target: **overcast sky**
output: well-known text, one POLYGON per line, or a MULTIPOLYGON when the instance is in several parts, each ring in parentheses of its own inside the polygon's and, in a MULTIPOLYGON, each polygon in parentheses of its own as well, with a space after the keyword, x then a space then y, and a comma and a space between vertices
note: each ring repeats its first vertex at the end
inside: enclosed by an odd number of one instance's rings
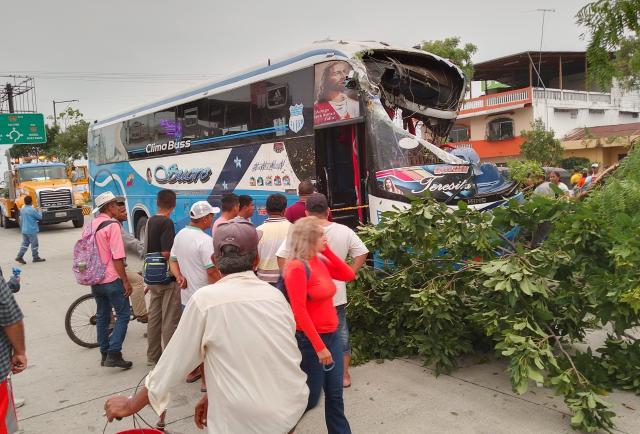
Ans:
MULTIPOLYGON (((350 1, 323 0, 318 2, 285 0, 254 1, 174 0, 110 0, 106 1, 68 0, 20 0, 7 7, 8 0, 4 0, 4 9, 11 13, 2 19, 3 42, 0 46, 0 75, 23 73, 35 76, 38 110, 47 116, 52 114, 52 100, 79 99, 74 105, 82 111, 87 119, 93 120, 190 87, 195 84, 259 64, 265 64, 269 57, 279 57, 321 39, 379 40, 403 47, 409 47, 421 41, 456 36, 479 46, 474 61, 481 61, 525 50, 539 50, 542 13, 537 8, 555 8, 557 12, 547 14, 543 50, 583 50, 586 44, 579 36, 582 30, 575 25, 575 14, 588 0, 464 0, 399 2, 378 0, 350 1)), ((58 104, 59 111, 66 107, 58 104)))

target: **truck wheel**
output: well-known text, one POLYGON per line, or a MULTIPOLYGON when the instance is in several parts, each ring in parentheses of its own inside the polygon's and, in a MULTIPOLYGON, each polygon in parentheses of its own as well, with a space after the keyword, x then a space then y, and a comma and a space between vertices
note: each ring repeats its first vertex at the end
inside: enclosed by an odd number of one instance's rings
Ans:
POLYGON ((82 228, 84 224, 84 215, 82 215, 76 219, 73 219, 72 222, 74 227, 77 228, 82 228))
POLYGON ((146 216, 141 216, 143 217, 140 217, 136 224, 135 231, 135 235, 138 240, 143 241, 145 241, 144 240, 146 236, 146 226, 148 219, 146 216))
POLYGON ((6 228, 6 224, 5 222, 6 216, 5 218, 4 213, 1 209, 0 211, 0 227, 2 227, 6 228))

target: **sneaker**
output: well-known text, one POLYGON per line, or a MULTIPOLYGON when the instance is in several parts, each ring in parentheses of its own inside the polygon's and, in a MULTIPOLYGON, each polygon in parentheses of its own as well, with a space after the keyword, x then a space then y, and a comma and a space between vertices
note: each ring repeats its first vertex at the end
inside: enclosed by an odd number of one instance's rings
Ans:
POLYGON ((21 257, 17 257, 16 256, 15 261, 23 265, 26 265, 27 264, 25 260, 21 257))
POLYGON ((45 262, 46 260, 46 259, 39 257, 35 258, 33 260, 34 263, 42 262, 45 262))
POLYGON ((100 365, 103 366, 104 366, 105 362, 107 358, 107 353, 101 351, 101 361, 100 365))
POLYGON ((25 399, 23 398, 15 398, 14 401, 15 408, 19 408, 25 405, 25 399))
POLYGON ((105 361, 103 367, 117 367, 125 369, 128 369, 132 367, 132 361, 127 361, 122 358, 122 352, 118 352, 116 353, 108 353, 105 361))

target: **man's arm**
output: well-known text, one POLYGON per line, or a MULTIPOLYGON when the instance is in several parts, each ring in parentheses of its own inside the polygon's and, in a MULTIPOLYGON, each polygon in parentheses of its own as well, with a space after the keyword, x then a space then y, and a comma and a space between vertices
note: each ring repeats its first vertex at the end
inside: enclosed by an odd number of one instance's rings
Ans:
POLYGON ((114 267, 119 277, 123 283, 125 292, 124 293, 125 297, 129 297, 132 292, 132 288, 131 284, 128 279, 126 273, 124 259, 113 259, 114 267))
POLYGON ((283 270, 286 263, 287 258, 283 258, 278 256, 277 259, 277 263, 280 270, 281 271, 283 270))
POLYGON ((353 259, 350 265, 350 266, 354 272, 354 273, 358 274, 357 273, 361 267, 365 264, 368 254, 366 253, 361 255, 354 258, 353 259))
POLYGON ((15 374, 22 372, 27 367, 26 348, 25 343, 24 326, 23 319, 16 322, 3 328, 6 335, 13 349, 12 362, 12 372, 15 374))
POLYGON ((209 284, 212 284, 220 280, 221 276, 221 275, 217 267, 213 266, 207 269, 207 273, 208 281, 209 284))
POLYGON ((176 278, 176 282, 178 283, 179 287, 183 289, 186 288, 187 284, 186 278, 182 275, 177 259, 176 259, 172 257, 171 256, 169 264, 172 275, 176 278))
POLYGON ((186 375, 201 363, 205 354, 202 344, 206 320, 205 314, 193 299, 187 306, 182 316, 174 335, 165 349, 157 365, 146 378, 145 385, 140 391, 130 398, 119 396, 111 398, 104 404, 107 417, 111 422, 114 418, 127 417, 143 408, 148 404, 152 405, 157 414, 161 414, 167 407, 169 403, 169 391, 183 382, 186 375))

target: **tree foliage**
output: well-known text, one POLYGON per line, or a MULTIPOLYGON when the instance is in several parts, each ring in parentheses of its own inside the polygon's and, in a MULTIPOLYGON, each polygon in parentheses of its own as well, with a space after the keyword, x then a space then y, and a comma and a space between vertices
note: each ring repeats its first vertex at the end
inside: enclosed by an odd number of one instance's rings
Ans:
POLYGON ((460 37, 450 37, 443 40, 422 41, 419 45, 421 49, 449 60, 460 68, 464 73, 469 83, 473 78, 474 68, 471 56, 477 52, 477 46, 471 43, 461 45, 461 41, 460 37))
POLYGON ((359 360, 419 355, 439 373, 453 370, 461 356, 487 348, 509 361, 507 370, 514 391, 523 395, 532 382, 546 385, 561 395, 572 414, 571 426, 589 432, 614 429, 614 410, 603 398, 613 387, 640 393, 639 367, 640 343, 628 333, 640 323, 640 152, 633 151, 603 187, 596 187, 583 201, 555 200, 537 195, 522 203, 513 200, 508 206, 495 209, 492 214, 478 212, 462 204, 452 213, 445 205, 429 200, 413 202, 408 209, 384 213, 381 225, 362 227, 360 235, 379 261, 378 268, 364 267, 350 290, 349 316, 354 359, 359 360), (589 329, 606 327, 611 330, 602 348, 592 348, 586 340, 589 329), (553 227, 546 241, 536 248, 531 247, 542 222, 553 227), (587 350, 578 350, 574 344, 587 343, 587 350))
POLYGON ((522 131, 521 136, 525 139, 521 147, 521 152, 525 159, 539 162, 544 166, 553 166, 562 158, 563 150, 559 140, 555 138, 555 132, 551 129, 547 130, 542 119, 538 118, 531 125, 531 129, 527 131, 522 131))
POLYGON ((44 144, 31 146, 19 145, 15 145, 10 148, 10 154, 12 158, 44 156, 48 158, 54 157, 61 161, 70 161, 87 156, 87 136, 89 123, 83 119, 83 115, 79 110, 69 107, 66 110, 58 114, 57 123, 52 126, 45 125, 47 133, 47 142, 44 144))
POLYGON ((526 184, 530 179, 538 177, 544 177, 545 173, 540 163, 536 161, 528 160, 520 161, 522 160, 516 160, 508 162, 509 174, 511 179, 521 184, 526 184))
POLYGON ((559 162, 561 168, 571 171, 576 170, 580 170, 584 168, 588 168, 591 164, 591 161, 587 158, 583 157, 571 157, 563 159, 559 162))
POLYGON ((578 24, 584 26, 589 37, 589 42, 587 50, 587 58, 589 65, 588 73, 591 80, 603 88, 610 88, 613 79, 617 79, 624 89, 636 89, 640 84, 640 41, 638 33, 640 26, 639 16, 640 12, 640 0, 598 0, 588 4, 579 11, 576 16, 578 24))

